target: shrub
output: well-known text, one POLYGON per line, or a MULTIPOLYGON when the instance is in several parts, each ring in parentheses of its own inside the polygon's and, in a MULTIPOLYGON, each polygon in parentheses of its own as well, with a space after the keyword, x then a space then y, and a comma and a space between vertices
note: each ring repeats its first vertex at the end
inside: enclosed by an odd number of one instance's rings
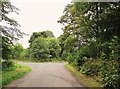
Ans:
POLYGON ((4 60, 2 63, 2 70, 4 71, 8 70, 6 71, 10 70, 13 70, 14 66, 14 63, 12 61, 8 60, 4 60))
POLYGON ((119 83, 120 77, 120 73, 119 75, 120 71, 120 68, 119 70, 120 66, 118 62, 119 61, 113 60, 103 60, 102 62, 103 66, 101 71, 101 75, 103 80, 103 84, 106 89, 111 89, 109 88, 114 89, 119 89, 120 87, 119 83))
POLYGON ((89 57, 95 58, 97 54, 96 51, 97 53, 96 49, 96 45, 92 43, 91 44, 82 46, 78 52, 80 57, 84 57, 91 58, 89 57))
POLYGON ((120 57, 120 42, 116 36, 109 42, 106 42, 103 44, 102 45, 103 48, 105 48, 109 49, 109 56, 107 52, 106 54, 106 51, 102 50, 101 55, 101 59, 100 57, 102 65, 101 71, 101 75, 103 80, 103 84, 106 89, 111 89, 109 88, 114 89, 120 89, 119 81, 120 79, 120 73, 119 75, 120 71, 120 67, 119 63, 120 65, 120 59, 119 61, 120 57))
POLYGON ((77 65, 79 69, 79 71, 82 66, 88 59, 87 57, 79 57, 77 60, 77 65))
POLYGON ((73 58, 72 54, 68 53, 67 56, 67 60, 70 64, 71 63, 74 61, 74 56, 73 58))
POLYGON ((89 58, 89 60, 83 64, 83 65, 80 70, 83 74, 91 76, 98 76, 100 69, 101 65, 98 63, 100 62, 95 60, 97 59, 93 59, 89 58))

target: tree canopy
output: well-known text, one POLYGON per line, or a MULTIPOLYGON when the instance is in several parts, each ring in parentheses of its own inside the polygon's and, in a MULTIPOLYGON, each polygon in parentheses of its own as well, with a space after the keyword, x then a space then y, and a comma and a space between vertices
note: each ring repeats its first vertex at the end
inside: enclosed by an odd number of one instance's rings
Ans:
POLYGON ((4 51, 2 52, 1 52, 3 57, 2 58, 8 59, 8 57, 4 55, 10 55, 10 50, 9 46, 13 44, 13 40, 19 39, 18 38, 23 36, 24 33, 20 31, 19 27, 21 26, 17 23, 17 21, 12 18, 9 17, 10 12, 11 13, 15 13, 19 14, 17 12, 19 9, 17 7, 13 6, 9 0, 0 0, 0 18, 1 22, 0 27, 0 38, 2 38, 0 41, 1 41, 0 44, 1 45, 4 47, 0 47, 0 51, 4 51))
POLYGON ((38 32, 34 32, 31 37, 29 41, 30 44, 37 38, 41 37, 46 38, 51 38, 55 37, 53 33, 51 31, 47 30, 46 31, 38 32))
POLYGON ((30 54, 33 58, 40 59, 51 58, 58 57, 60 48, 59 47, 59 41, 55 38, 54 37, 53 33, 50 31, 45 31, 41 32, 34 32, 29 41, 30 43, 30 48, 29 46, 30 54))
POLYGON ((119 77, 118 76, 119 76, 118 71, 119 73, 119 66, 118 66, 120 55, 120 29, 119 31, 120 25, 120 2, 102 2, 104 3, 98 2, 75 2, 71 4, 69 4, 65 7, 63 15, 62 15, 58 21, 59 24, 60 22, 63 26, 62 30, 63 30, 64 33, 59 37, 58 38, 60 42, 62 51, 61 49, 61 57, 66 58, 68 62, 74 65, 78 69, 82 72, 87 75, 96 75, 94 74, 101 76, 103 79, 103 83, 104 87, 109 89, 111 87, 114 89, 118 89, 119 87, 118 81, 119 77), (100 69, 99 67, 101 66, 96 63, 99 63, 103 64, 102 65, 100 69), (91 63, 92 60, 93 62, 93 64, 89 64, 91 63), (113 76, 117 76, 116 77, 113 78, 113 76), (99 75, 99 73, 101 74, 103 75, 99 75), (112 67, 111 68, 111 69, 108 68, 112 67), (98 61, 96 62, 93 61, 98 61), (114 60, 114 65, 113 63, 114 60))

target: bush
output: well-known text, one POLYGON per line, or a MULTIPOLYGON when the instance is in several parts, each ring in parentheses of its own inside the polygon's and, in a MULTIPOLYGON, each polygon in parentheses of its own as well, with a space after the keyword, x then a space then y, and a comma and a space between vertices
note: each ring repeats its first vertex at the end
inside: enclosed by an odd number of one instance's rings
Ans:
POLYGON ((12 61, 8 60, 4 60, 2 63, 2 70, 4 71, 8 70, 6 71, 10 70, 13 70, 14 66, 14 63, 12 61))
POLYGON ((109 54, 108 56, 108 52, 107 54, 108 50, 107 49, 107 53, 106 51, 102 50, 101 55, 101 59, 100 57, 102 65, 101 71, 101 75, 103 80, 103 84, 106 89, 111 89, 109 88, 114 89, 120 89, 120 85, 119 83, 120 77, 120 73, 119 75, 120 71, 120 67, 119 63, 120 65, 120 59, 119 61, 120 57, 120 43, 119 39, 115 36, 110 42, 106 42, 102 44, 102 48, 106 48, 109 49, 109 54))
POLYGON ((97 53, 96 49, 96 45, 92 43, 90 45, 86 45, 82 46, 78 52, 80 57, 82 57, 80 58, 84 57, 91 58, 89 57, 95 58, 97 54, 96 51, 97 53))
POLYGON ((113 60, 103 60, 102 62, 103 66, 101 71, 101 75, 103 80, 103 84, 106 89, 111 89, 109 88, 114 89, 120 89, 119 81, 120 79, 120 73, 119 75, 120 71, 120 68, 119 70, 120 66, 118 62, 119 61, 113 60))
POLYGON ((83 55, 80 51, 82 50, 80 50, 75 53, 68 53, 67 55, 67 59, 68 63, 70 63, 71 64, 79 70, 80 70, 80 67, 87 61, 87 57, 83 56, 83 55))
POLYGON ((80 71, 80 69, 83 65, 88 59, 87 57, 79 57, 77 60, 77 65, 79 69, 80 71))
POLYGON ((77 59, 80 57, 77 55, 75 55, 71 53, 70 52, 67 56, 67 59, 68 63, 72 64, 73 66, 77 67, 78 64, 77 59))
POLYGON ((93 59, 89 58, 89 60, 83 64, 83 65, 80 70, 83 74, 91 76, 98 76, 99 74, 99 73, 101 66, 99 62, 100 61, 98 61, 95 59, 93 59))

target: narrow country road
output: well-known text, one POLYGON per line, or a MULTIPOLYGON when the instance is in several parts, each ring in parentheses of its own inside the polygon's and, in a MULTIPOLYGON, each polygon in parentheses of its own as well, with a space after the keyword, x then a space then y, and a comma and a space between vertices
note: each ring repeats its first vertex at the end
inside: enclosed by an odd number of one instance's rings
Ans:
POLYGON ((63 66, 67 63, 26 63, 18 62, 21 64, 28 66, 32 68, 32 71, 27 74, 23 77, 22 78, 15 81, 10 84, 9 87, 82 87, 76 79, 75 76, 74 76, 63 66))

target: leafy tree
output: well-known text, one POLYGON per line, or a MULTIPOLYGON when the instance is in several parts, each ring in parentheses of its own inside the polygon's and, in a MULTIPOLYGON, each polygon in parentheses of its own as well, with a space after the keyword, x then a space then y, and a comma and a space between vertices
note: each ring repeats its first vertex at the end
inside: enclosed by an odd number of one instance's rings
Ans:
POLYGON ((30 38, 29 42, 31 45, 33 41, 37 38, 42 37, 42 36, 41 32, 34 32, 30 38))
POLYGON ((100 53, 101 47, 100 45, 104 42, 107 41, 109 41, 113 36, 112 32, 113 34, 118 36, 119 32, 120 31, 116 29, 119 27, 119 25, 118 25, 120 20, 116 18, 119 18, 119 3, 97 3, 99 2, 91 3, 87 2, 83 3, 81 2, 77 2, 73 4, 68 4, 65 9, 64 11, 64 15, 62 16, 61 17, 59 21, 58 19, 58 22, 63 24, 64 27, 63 30, 65 34, 71 34, 76 36, 77 38, 78 46, 79 48, 82 43, 89 44, 91 44, 91 42, 94 43, 92 42, 96 43, 97 47, 96 49, 97 57, 97 59, 100 53), (108 23, 116 20, 117 23, 113 25, 107 24, 108 23), (110 17, 114 17, 113 19, 110 17), (111 13, 114 12, 115 14, 111 13), (115 28, 116 30, 114 31, 115 28), (110 36, 108 35, 111 34, 110 36))
POLYGON ((55 38, 47 38, 45 39, 48 44, 49 48, 49 53, 51 56, 51 58, 55 58, 59 57, 60 48, 59 45, 59 41, 55 38))
POLYGON ((29 51, 27 47, 25 50, 24 48, 20 55, 20 58, 24 59, 29 58, 29 51))
POLYGON ((23 46, 21 45, 23 44, 17 43, 12 47, 12 54, 14 59, 18 59, 21 58, 21 54, 24 50, 23 46))
POLYGON ((55 37, 52 31, 47 30, 40 33, 42 34, 44 38, 54 38, 55 37))
POLYGON ((100 53, 101 48, 101 44, 107 41, 109 42, 113 37, 114 36, 120 37, 117 35, 120 34, 119 30, 118 29, 120 21, 118 18, 120 17, 118 11, 119 13, 120 8, 120 4, 119 2, 117 3, 77 3, 73 4, 75 5, 77 11, 84 16, 84 19, 81 24, 81 28, 80 26, 81 31, 87 39, 93 38, 90 40, 94 39, 95 44, 96 42, 97 48, 97 59, 100 53), (111 23, 115 23, 112 21, 116 21, 116 24, 113 24, 111 23), (87 9, 82 9, 82 8, 86 8, 87 9), (82 27, 84 29, 81 29, 82 27), (110 24, 108 24, 109 22, 110 24))
POLYGON ((31 45, 33 41, 37 38, 42 37, 46 38, 50 38, 54 37, 53 33, 52 32, 47 30, 47 31, 38 32, 34 32, 31 37, 29 41, 30 45, 31 45))
POLYGON ((30 50, 31 58, 33 55, 33 57, 38 59, 43 58, 49 58, 50 56, 53 57, 58 57, 59 51, 60 50, 59 45, 59 41, 55 38, 54 37, 53 33, 52 32, 47 30, 47 31, 38 32, 34 32, 29 41, 30 45, 29 50, 30 50))
POLYGON ((2 50, 1 48, 2 52, 2 57, 3 59, 7 59, 7 60, 11 58, 12 54, 11 56, 12 53, 10 40, 6 37, 2 37, 2 50))
POLYGON ((3 53, 3 58, 8 58, 7 56, 6 57, 4 57, 6 56, 4 55, 8 55, 10 52, 7 51, 9 50, 10 51, 9 47, 12 43, 12 41, 18 39, 18 38, 23 36, 24 33, 20 31, 19 27, 21 26, 17 23, 18 22, 8 16, 8 14, 13 13, 15 13, 19 14, 17 12, 19 9, 12 5, 10 1, 8 0, 0 0, 0 7, 1 5, 0 10, 0 20, 5 24, 1 24, 0 27, 0 32, 1 38, 2 38, 4 39, 0 41, 3 41, 1 42, 0 43, 1 46, 2 44, 3 48, 0 48, 0 52, 1 51, 3 50, 2 55, 3 53))
POLYGON ((33 57, 38 59, 43 58, 47 58, 49 55, 49 51, 47 41, 46 43, 45 38, 41 37, 37 38, 33 41, 33 42, 30 48, 31 57, 32 55, 33 57))
POLYGON ((60 35, 58 38, 58 39, 60 43, 59 44, 61 48, 60 53, 60 57, 64 56, 63 55, 63 53, 65 49, 65 44, 63 43, 67 37, 69 35, 67 34, 62 34, 64 35, 60 35))
POLYGON ((47 58, 53 57, 52 58, 56 57, 54 58, 58 57, 59 51, 59 44, 57 39, 53 38, 48 38, 38 37, 40 38, 36 38, 33 42, 30 48, 29 48, 31 56, 32 57, 33 55, 33 58, 41 59, 45 58, 43 59, 47 58))
POLYGON ((1 0, 0 3, 1 6, 0 11, 1 14, 0 15, 2 22, 7 24, 7 26, 1 25, 0 26, 0 31, 2 35, 8 37, 10 40, 11 42, 13 39, 17 39, 17 37, 22 37, 23 33, 19 30, 21 29, 17 29, 21 26, 17 23, 18 22, 13 19, 9 17, 8 16, 9 13, 15 13, 19 14, 17 12, 19 9, 12 5, 10 1, 8 0, 1 0))
MULTIPOLYGON (((57 21, 62 24, 63 24, 63 28, 62 28, 64 33, 58 38, 60 40, 61 48, 61 54, 64 54, 64 52, 67 52, 65 55, 70 63, 71 63, 76 67, 79 69, 84 69, 81 71, 88 73, 93 73, 93 75, 94 75, 93 71, 102 73, 103 84, 105 88, 109 88, 108 89, 112 87, 114 89, 119 89, 119 85, 118 83, 119 77, 118 79, 119 66, 115 63, 119 63, 118 58, 119 60, 119 56, 120 50, 119 52, 120 36, 120 32, 119 28, 120 24, 120 2, 106 2, 102 3, 98 2, 74 2, 76 3, 69 4, 66 6, 63 14, 59 20, 57 21), (96 58, 92 60, 98 61, 98 64, 88 64, 92 62, 91 61, 85 59, 91 59, 87 57, 96 58), (98 66, 99 68, 99 70, 97 70, 93 67, 98 66), (70 49, 72 49, 73 52, 70 53, 68 53, 70 49), (101 61, 102 66, 101 67, 98 65, 101 61), (72 36, 76 38, 77 39, 72 39, 72 36), (75 51, 76 47, 78 51, 75 51), (79 68, 79 65, 81 65, 81 68, 79 68), (85 71, 85 70, 89 70, 90 71, 85 71), (72 46, 68 45, 71 44, 72 46), (94 60, 97 59, 99 60, 94 60), (108 69, 111 68, 113 69, 108 69), (102 54, 102 58, 101 56, 102 54)), ((100 73, 95 73, 98 74, 100 73)))
POLYGON ((59 56, 60 55, 58 55, 60 50, 59 45, 59 41, 55 38, 54 37, 53 33, 50 31, 44 31, 42 32, 34 32, 29 41, 30 43, 29 51, 31 56, 32 57, 37 59, 50 58, 50 57, 55 58, 59 56))
POLYGON ((72 53, 76 50, 78 49, 77 44, 77 38, 73 35, 69 35, 65 41, 63 42, 65 45, 64 44, 66 52, 68 53, 72 53))

